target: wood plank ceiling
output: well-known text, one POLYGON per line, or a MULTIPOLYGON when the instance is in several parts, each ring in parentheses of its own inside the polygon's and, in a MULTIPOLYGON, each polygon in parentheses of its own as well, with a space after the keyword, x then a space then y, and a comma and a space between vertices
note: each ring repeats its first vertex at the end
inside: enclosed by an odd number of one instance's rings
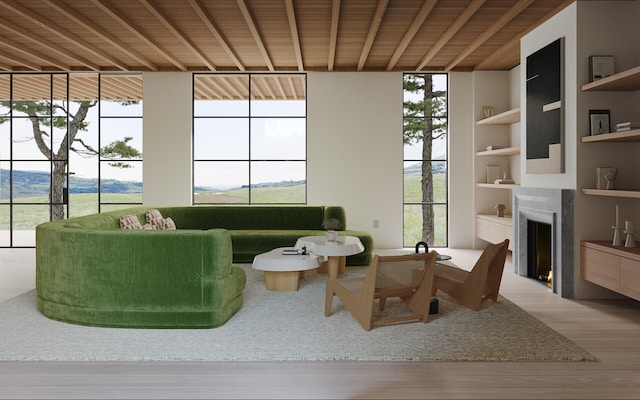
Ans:
MULTIPOLYGON (((304 86, 290 72, 319 71, 371 71, 436 72, 510 69, 519 64, 519 39, 575 0, 167 0, 0 0, 0 72, 73 72, 70 85, 79 98, 91 98, 97 72, 116 74, 103 94, 117 98, 139 98, 141 94, 141 77, 132 74, 148 71, 237 72, 263 72, 271 74, 254 80, 264 98, 304 98, 304 86)), ((238 75, 198 80, 195 94, 204 98, 237 98, 242 90, 233 89, 247 80, 238 75)))

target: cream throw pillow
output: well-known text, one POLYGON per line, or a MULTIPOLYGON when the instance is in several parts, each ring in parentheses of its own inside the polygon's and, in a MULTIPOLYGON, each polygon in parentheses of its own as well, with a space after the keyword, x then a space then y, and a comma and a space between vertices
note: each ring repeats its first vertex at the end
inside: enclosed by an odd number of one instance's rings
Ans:
POLYGON ((124 215, 120 217, 120 228, 123 229, 133 229, 138 230, 142 229, 142 225, 138 219, 135 215, 124 215))
POLYGON ((151 225, 152 225, 154 229, 162 229, 162 226, 164 219, 159 210, 155 209, 150 209, 152 210, 148 210, 145 212, 146 222, 151 225))
POLYGON ((159 229, 170 230, 176 230, 176 226, 173 220, 169 217, 165 218, 167 219, 163 219, 162 227, 159 229))

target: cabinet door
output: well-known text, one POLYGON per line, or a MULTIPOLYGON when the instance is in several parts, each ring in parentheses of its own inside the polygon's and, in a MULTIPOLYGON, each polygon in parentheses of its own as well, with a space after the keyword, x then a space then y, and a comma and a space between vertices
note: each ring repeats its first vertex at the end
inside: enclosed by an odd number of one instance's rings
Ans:
POLYGON ((581 278, 609 289, 620 293, 620 257, 607 253, 591 249, 585 247, 581 247, 581 278))
POLYGON ((621 283, 621 293, 636 300, 640 300, 640 262, 633 260, 622 258, 621 261, 620 271, 621 283))
POLYGON ((513 250, 512 226, 504 225, 477 217, 476 220, 476 236, 481 239, 485 240, 492 243, 498 243, 508 239, 510 240, 508 249, 513 250))

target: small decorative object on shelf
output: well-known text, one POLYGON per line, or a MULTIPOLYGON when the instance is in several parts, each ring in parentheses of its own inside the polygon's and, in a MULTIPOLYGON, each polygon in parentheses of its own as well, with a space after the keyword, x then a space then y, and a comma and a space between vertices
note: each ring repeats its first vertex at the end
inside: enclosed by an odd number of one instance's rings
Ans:
POLYGON ((606 190, 614 190, 615 188, 615 181, 617 177, 617 170, 616 168, 612 168, 605 174, 605 178, 607 182, 606 186, 606 190))
POLYGON ((601 190, 605 190, 607 187, 607 181, 605 177, 609 171, 616 170, 615 168, 611 167, 597 167, 596 170, 596 189, 601 190))
POLYGON ((490 106, 483 106, 482 109, 482 118, 485 119, 494 116, 494 107, 490 106))
POLYGON ((625 247, 635 247, 635 241, 634 234, 636 233, 634 223, 633 221, 626 220, 628 221, 625 221, 625 229, 624 233, 626 234, 625 247))
POLYGON ((497 184, 515 184, 515 182, 513 179, 507 178, 507 174, 505 171, 503 174, 503 179, 497 179, 492 183, 497 184))
POLYGON ((486 183, 494 183, 495 180, 499 178, 500 174, 500 169, 498 166, 492 165, 487 165, 486 170, 487 178, 486 183))
POLYGON ((600 134, 609 133, 610 131, 610 110, 589 110, 590 132, 591 136, 600 134))
POLYGON ((623 122, 619 123, 616 124, 616 131, 619 132, 633 130, 640 129, 640 122, 628 121, 627 122, 623 122))
POLYGON ((504 217, 504 211, 506 207, 505 205, 500 203, 495 206, 495 208, 497 211, 497 217, 504 217))
POLYGON ((611 227, 614 229, 613 246, 622 246, 622 241, 621 232, 622 228, 619 224, 619 207, 620 206, 616 205, 615 220, 615 225, 611 227))
POLYGON ((591 82, 610 76, 614 74, 614 56, 589 56, 589 67, 591 82))

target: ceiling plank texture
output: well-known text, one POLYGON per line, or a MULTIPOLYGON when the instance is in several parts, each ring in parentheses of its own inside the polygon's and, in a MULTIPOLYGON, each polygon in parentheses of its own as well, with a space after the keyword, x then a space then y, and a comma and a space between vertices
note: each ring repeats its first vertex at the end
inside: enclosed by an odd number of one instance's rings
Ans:
POLYGON ((279 72, 284 71, 420 71, 431 72, 511 69, 519 63, 519 38, 574 1, 559 0, 183 0, 0 0, 0 62, 7 71, 120 71, 128 72, 169 71, 279 72))

